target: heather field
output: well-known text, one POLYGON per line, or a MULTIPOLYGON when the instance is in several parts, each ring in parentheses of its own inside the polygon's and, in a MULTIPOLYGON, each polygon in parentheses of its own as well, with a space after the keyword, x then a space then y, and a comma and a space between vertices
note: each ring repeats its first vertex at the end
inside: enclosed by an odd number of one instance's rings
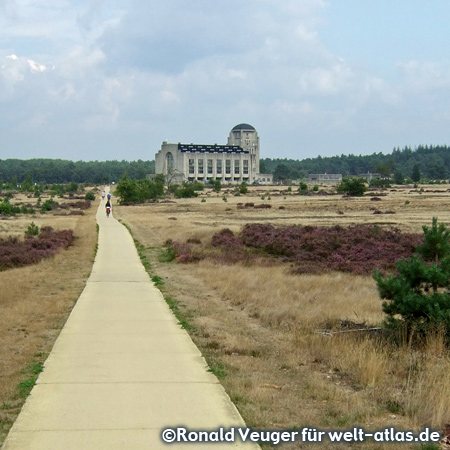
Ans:
MULTIPOLYGON (((348 429, 358 425, 373 430, 388 427, 418 430, 427 425, 442 431, 450 420, 450 405, 444 393, 450 392, 450 355, 439 332, 414 346, 400 335, 394 339, 379 329, 384 317, 375 283, 370 274, 374 267, 391 270, 395 259, 408 256, 420 238, 422 225, 430 225, 433 216, 450 225, 450 195, 448 184, 415 189, 411 186, 367 193, 364 198, 348 198, 323 192, 302 196, 284 187, 251 187, 246 195, 233 196, 232 191, 224 189, 218 194, 206 190, 194 199, 169 200, 153 204, 115 207, 115 216, 128 225, 139 242, 142 256, 150 262, 152 275, 171 305, 250 426, 285 429, 305 426, 348 429)), ((397 448, 398 444, 353 444, 352 448, 397 448)), ((302 447, 298 444, 283 444, 286 449, 302 447)), ((343 447, 335 444, 321 444, 326 448, 343 447)))
POLYGON ((0 214, 0 340, 2 344, 0 348, 0 448, 8 431, 33 385, 52 346, 81 292, 90 273, 97 240, 95 217, 97 202, 87 202, 83 199, 60 198, 54 197, 58 207, 41 214, 42 204, 52 199, 44 192, 39 203, 37 198, 15 193, 13 198, 3 204, 9 204, 27 213, 0 214))

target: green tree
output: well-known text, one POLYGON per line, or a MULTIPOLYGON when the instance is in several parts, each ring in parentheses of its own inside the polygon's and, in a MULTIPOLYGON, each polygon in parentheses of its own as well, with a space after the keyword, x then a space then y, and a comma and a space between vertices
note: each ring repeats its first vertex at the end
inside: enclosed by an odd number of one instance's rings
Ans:
POLYGON ((422 244, 417 246, 415 254, 409 259, 402 259, 396 262, 397 273, 384 275, 377 270, 374 274, 380 296, 383 300, 383 311, 387 314, 386 325, 393 327, 405 326, 409 333, 416 331, 423 332, 443 328, 450 338, 450 231, 442 224, 438 224, 437 218, 433 218, 431 228, 423 226, 424 235, 422 239, 422 244))
POLYGON ((25 180, 22 185, 22 190, 25 192, 33 192, 34 190, 34 188, 32 178, 30 174, 28 174, 26 179, 25 180))
POLYGON ((128 175, 125 173, 122 177, 117 185, 116 189, 116 193, 119 199, 119 203, 130 202, 138 202, 138 190, 136 181, 129 179, 128 175))
POLYGON ((367 189, 365 180, 363 178, 349 177, 344 177, 341 183, 337 187, 338 193, 342 193, 351 196, 356 196, 358 197, 363 196, 367 189))
POLYGON ((71 182, 70 182, 66 189, 67 192, 71 193, 75 193, 77 192, 79 188, 78 183, 77 183, 73 181, 71 182))
POLYGON ((302 195, 306 195, 308 191, 308 185, 306 183, 302 182, 301 181, 299 187, 298 192, 302 195))
POLYGON ((182 186, 177 189, 174 193, 175 198, 188 198, 197 197, 198 195, 196 191, 195 193, 195 185, 192 183, 186 182, 183 182, 182 186))
POLYGON ((126 173, 125 173, 117 185, 116 189, 116 193, 119 198, 119 203, 130 202, 144 202, 150 200, 156 200, 164 195, 164 189, 165 179, 163 175, 159 176, 155 176, 154 181, 147 178, 139 180, 131 180, 126 173))
POLYGON ((412 171, 411 178, 415 183, 417 183, 419 182, 421 178, 421 174, 420 169, 418 164, 415 164, 412 171))
POLYGON ((394 174, 394 180, 395 184, 402 185, 404 182, 405 177, 404 176, 401 170, 396 170, 394 174))
POLYGON ((244 182, 242 182, 239 186, 239 193, 242 194, 246 194, 248 191, 247 184, 244 182))
POLYGON ((282 163, 278 164, 273 173, 273 177, 275 181, 280 181, 285 182, 285 181, 290 179, 291 176, 289 167, 285 163, 282 163))
POLYGON ((265 161, 262 159, 260 159, 259 173, 267 173, 267 170, 265 161))
POLYGON ((392 168, 392 164, 388 163, 379 163, 376 167, 376 172, 380 174, 380 176, 384 178, 388 178, 391 176, 392 168))

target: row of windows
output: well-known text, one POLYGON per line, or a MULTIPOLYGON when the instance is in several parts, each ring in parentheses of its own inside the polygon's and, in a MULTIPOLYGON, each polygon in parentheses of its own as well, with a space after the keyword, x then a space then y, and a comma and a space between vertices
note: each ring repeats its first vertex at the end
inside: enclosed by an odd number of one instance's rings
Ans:
MULTIPOLYGON (((206 173, 211 176, 214 172, 214 161, 215 163, 216 174, 222 174, 223 168, 223 160, 206 159, 206 173)), ((197 170, 198 174, 204 174, 205 168, 204 164, 205 160, 201 159, 197 159, 197 170)), ((241 160, 234 160, 234 174, 240 174, 241 170, 241 160)), ((231 174, 232 168, 232 160, 228 159, 225 162, 225 174, 231 174)), ((249 160, 243 160, 242 163, 243 174, 249 174, 249 160)), ((189 159, 189 174, 195 174, 195 159, 189 159)))

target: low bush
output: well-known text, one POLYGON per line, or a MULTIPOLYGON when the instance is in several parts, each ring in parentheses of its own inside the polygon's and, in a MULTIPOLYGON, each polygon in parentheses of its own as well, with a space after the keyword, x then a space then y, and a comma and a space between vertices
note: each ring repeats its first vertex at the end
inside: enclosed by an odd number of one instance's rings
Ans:
POLYGON ((1 203, 0 201, 0 215, 4 215, 25 214, 34 214, 35 210, 32 208, 28 206, 24 205, 20 206, 11 204, 8 197, 5 197, 1 203))
POLYGON ((395 262, 400 258, 408 258, 413 254, 415 246, 421 241, 419 235, 403 233, 396 229, 384 229, 371 225, 357 225, 346 228, 338 226, 328 228, 296 225, 281 227, 258 223, 245 225, 239 236, 226 228, 213 235, 210 248, 204 247, 194 249, 189 243, 171 243, 172 247, 182 262, 197 261, 204 258, 208 258, 224 264, 239 263, 251 263, 272 264, 276 262, 292 264, 294 273, 318 273, 331 270, 361 274, 371 274, 374 269, 383 270, 395 269, 395 262))
POLYGON ((34 222, 30 222, 32 223, 30 224, 25 232, 25 235, 28 236, 37 236, 39 233, 39 228, 34 222))
POLYGON ((58 207, 59 204, 53 200, 53 197, 52 199, 48 199, 42 203, 41 208, 41 212, 43 213, 51 211, 57 207, 58 207))
MULTIPOLYGON (((72 243, 74 238, 73 231, 71 230, 54 231, 52 228, 48 227, 42 227, 38 237, 33 237, 33 235, 27 234, 25 240, 21 242, 18 238, 10 237, 7 239, 0 239, 0 270, 2 270, 34 264, 45 258, 51 257, 60 249, 69 247, 72 243)), ((32 223, 29 228, 34 234, 37 227, 32 227, 32 223)))
POLYGON ((87 192, 85 196, 85 200, 94 201, 95 199, 95 193, 92 191, 88 191, 90 192, 87 192))
POLYGON ((183 182, 182 186, 176 189, 173 195, 177 198, 190 198, 197 197, 198 195, 197 191, 196 186, 192 183, 183 182))
POLYGON ((414 251, 414 246, 419 243, 420 239, 418 235, 402 233, 397 229, 383 230, 376 226, 368 225, 357 225, 346 228, 339 226, 329 228, 294 225, 285 227, 276 227, 266 224, 248 224, 243 227, 241 239, 246 246, 262 249, 267 253, 286 260, 295 263, 297 272, 317 272, 325 270, 334 270, 364 274, 369 274, 375 269, 383 270, 395 267, 395 261, 402 257, 410 257, 414 251))
POLYGON ((234 235, 232 231, 226 228, 213 235, 211 242, 211 245, 215 247, 222 247, 226 249, 230 249, 239 248, 243 245, 240 239, 234 235))
POLYGON ((337 187, 337 192, 339 193, 358 197, 363 196, 367 189, 365 181, 363 178, 349 177, 344 177, 341 183, 337 187))

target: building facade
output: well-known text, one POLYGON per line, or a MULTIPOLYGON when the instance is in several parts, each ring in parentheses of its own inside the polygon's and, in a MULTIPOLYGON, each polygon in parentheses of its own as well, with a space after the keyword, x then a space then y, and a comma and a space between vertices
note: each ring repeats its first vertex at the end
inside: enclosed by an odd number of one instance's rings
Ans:
POLYGON ((227 145, 181 144, 183 143, 174 144, 163 142, 160 150, 156 153, 155 162, 156 173, 165 175, 171 182, 194 181, 200 181, 206 183, 211 180, 219 180, 224 184, 235 184, 243 182, 250 184, 255 182, 268 184, 272 182, 272 174, 259 174, 260 152, 260 145, 258 133, 253 126, 246 124, 238 124, 230 132, 227 145))
POLYGON ((309 174, 307 181, 311 183, 336 184, 342 182, 342 174, 309 174))

